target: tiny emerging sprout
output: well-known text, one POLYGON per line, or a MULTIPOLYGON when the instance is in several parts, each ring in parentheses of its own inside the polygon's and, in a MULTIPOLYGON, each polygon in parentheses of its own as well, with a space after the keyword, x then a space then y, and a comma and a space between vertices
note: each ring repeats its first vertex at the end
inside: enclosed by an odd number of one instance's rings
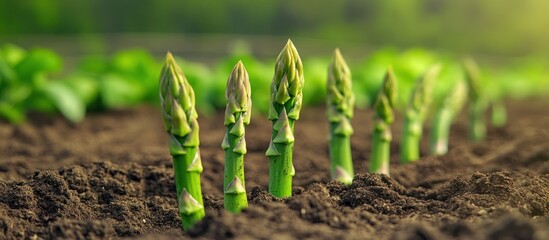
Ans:
POLYGON ((302 104, 302 89, 304 84, 303 67, 301 60, 297 51, 290 39, 276 59, 274 75, 270 88, 271 92, 270 107, 268 119, 272 121, 273 125, 271 141, 265 155, 270 158, 269 177, 269 192, 278 197, 290 197, 292 194, 292 179, 295 174, 292 160, 294 139, 293 129, 294 123, 299 117, 302 104))
POLYGON ((397 91, 396 79, 391 68, 388 69, 374 105, 375 114, 374 115, 374 124, 372 148, 370 163, 370 172, 379 173, 389 175, 390 145, 391 140, 392 142, 392 135, 390 127, 394 120, 393 110, 397 91))
POLYGON ((248 74, 242 62, 240 60, 233 69, 227 83, 225 96, 227 103, 224 122, 227 130, 221 146, 225 153, 224 178, 224 206, 227 211, 237 213, 248 206, 247 198, 245 188, 244 163, 244 156, 247 152, 245 137, 245 125, 250 124, 251 110, 251 91, 248 74))
POLYGON ((200 180, 200 175, 203 170, 198 146, 199 144, 199 129, 195 107, 194 92, 181 70, 177 65, 172 55, 168 52, 166 57, 166 61, 162 69, 160 80, 160 100, 165 128, 168 134, 169 140, 169 151, 172 156, 175 175, 175 182, 178 199, 178 208, 184 230, 190 229, 205 216, 200 180))
POLYGON ((329 146, 330 152, 331 174, 332 180, 337 180, 345 184, 351 184, 353 179, 354 174, 351 150, 350 137, 353 133, 353 129, 351 125, 351 119, 353 115, 353 111, 355 98, 352 89, 352 83, 351 72, 339 50, 335 49, 332 62, 328 69, 327 88, 327 113, 330 126, 330 141, 329 146))

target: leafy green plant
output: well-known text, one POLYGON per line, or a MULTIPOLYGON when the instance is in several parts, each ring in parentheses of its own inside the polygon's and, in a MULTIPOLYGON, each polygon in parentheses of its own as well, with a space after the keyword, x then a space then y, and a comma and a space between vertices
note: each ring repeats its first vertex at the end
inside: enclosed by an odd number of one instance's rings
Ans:
MULTIPOLYGON (((63 71, 62 59, 53 51, 41 48, 26 50, 10 44, 6 44, 0 47, 0 118, 14 123, 24 121, 27 112, 60 113, 69 120, 77 122, 83 119, 86 111, 98 111, 133 107, 141 104, 158 103, 157 74, 163 64, 145 50, 135 49, 121 50, 111 56, 103 55, 88 55, 81 58, 71 72, 63 71)), ((398 80, 399 90, 398 99, 395 103, 394 108, 403 108, 407 104, 415 80, 434 62, 440 62, 444 67, 435 87, 434 96, 436 104, 443 101, 445 93, 449 91, 456 81, 464 77, 463 64, 449 56, 417 48, 401 51, 390 48, 384 48, 372 52, 362 61, 349 63, 353 72, 353 88, 357 108, 365 108, 374 105, 387 66, 392 64, 394 73, 398 80)), ((226 85, 226 74, 232 70, 234 62, 240 60, 244 63, 251 78, 250 87, 255 93, 252 97, 254 104, 253 110, 265 114, 269 112, 271 95, 263 94, 269 88, 272 78, 272 62, 257 60, 248 49, 241 48, 215 64, 212 69, 208 65, 179 58, 175 58, 186 74, 188 80, 197 91, 196 106, 200 112, 206 114, 225 107, 224 93, 226 85)), ((548 93, 549 61, 532 56, 515 60, 503 65, 485 66, 482 73, 480 87, 487 106, 494 103, 494 118, 501 119, 502 112, 496 103, 510 98, 522 98, 534 96, 543 96, 548 93)), ((325 58, 309 58, 303 60, 305 66, 303 70, 310 84, 303 86, 302 102, 304 106, 319 104, 326 100, 325 66, 329 64, 329 60, 325 58)))
POLYGON ((303 61, 303 65, 306 66, 303 70, 306 77, 307 75, 307 84, 303 86, 303 105, 307 106, 311 106, 318 105, 325 103, 327 95, 326 67, 332 63, 329 60, 322 58, 316 58, 312 59, 307 59, 303 61))
POLYGON ((338 48, 336 48, 332 62, 328 69, 327 92, 327 113, 330 126, 330 136, 329 145, 331 169, 331 179, 340 181, 345 184, 351 184, 354 176, 353 164, 351 152, 351 144, 350 137, 353 133, 353 129, 351 123, 351 119, 353 116, 355 98, 352 89, 352 79, 350 71, 338 48))
POLYGON ((198 116, 195 107, 195 96, 193 88, 189 84, 181 70, 177 65, 171 53, 167 53, 166 62, 162 70, 160 81, 160 100, 165 128, 168 133, 169 139, 169 151, 173 158, 173 163, 175 175, 175 179, 176 191, 178 199, 178 208, 182 222, 183 227, 186 231, 191 228, 205 216, 200 179, 200 175, 203 170, 199 148, 199 127, 197 119, 198 116))
POLYGON ((95 98, 90 105, 96 108, 103 109, 115 109, 132 107, 145 102, 151 102, 156 103, 158 100, 157 94, 158 90, 157 81, 157 74, 161 68, 160 62, 156 61, 147 51, 136 49, 118 51, 111 57, 92 55, 81 60, 77 67, 77 75, 86 78, 94 79, 97 90, 95 98))
POLYGON ((51 50, 43 49, 39 48, 26 51, 13 45, 4 45, 0 51, 0 117, 6 119, 11 122, 18 123, 24 121, 26 112, 31 111, 46 112, 50 113, 58 111, 71 121, 77 122, 83 119, 85 114, 85 104, 72 90, 70 86, 65 81, 51 81, 47 78, 62 69, 62 61, 60 57, 51 50))
POLYGON ((231 212, 237 213, 248 206, 245 187, 244 164, 244 155, 247 153, 245 135, 245 126, 250 123, 252 105, 251 96, 251 92, 248 74, 243 64, 239 61, 233 69, 227 83, 225 96, 227 103, 226 107, 224 124, 227 128, 227 130, 221 146, 225 152, 224 187, 224 205, 225 209, 231 212))
POLYGON ((302 62, 296 49, 292 42, 289 40, 277 58, 275 66, 275 71, 270 90, 271 92, 271 100, 268 118, 273 124, 271 141, 265 155, 270 158, 269 177, 269 192, 278 197, 290 197, 292 194, 292 179, 295 174, 295 169, 292 162, 294 138, 294 122, 298 120, 302 105, 302 91, 304 83, 303 68, 302 62))

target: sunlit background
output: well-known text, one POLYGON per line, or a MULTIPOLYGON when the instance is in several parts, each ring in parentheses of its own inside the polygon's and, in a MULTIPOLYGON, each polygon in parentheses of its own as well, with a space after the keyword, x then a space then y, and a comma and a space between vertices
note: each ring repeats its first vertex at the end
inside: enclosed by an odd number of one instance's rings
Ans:
MULTIPOLYGON (((549 70, 549 2, 544 0, 367 0, 322 1, 318 0, 265 0, 261 1, 235 0, 230 1, 132 0, 34 0, 17 1, 2 0, 0 4, 0 43, 7 67, 14 67, 15 74, 4 73, 0 99, 0 115, 15 122, 23 118, 12 113, 30 110, 56 109, 66 116, 71 108, 93 110, 126 107, 157 100, 155 89, 162 57, 167 50, 176 54, 188 78, 203 93, 197 100, 203 112, 207 112, 223 106, 222 94, 226 77, 237 60, 242 59, 251 75, 254 92, 268 91, 274 59, 289 37, 294 41, 304 61, 306 82, 305 103, 316 104, 322 103, 327 66, 334 48, 339 47, 351 65, 359 107, 367 107, 372 101, 386 67, 392 64, 402 86, 401 105, 407 101, 409 90, 415 81, 431 64, 440 63, 445 65, 436 96, 443 96, 454 83, 462 79, 461 58, 471 56, 480 63, 488 91, 495 98, 540 96, 547 93, 549 70), (29 53, 39 64, 26 63, 25 67, 16 67, 29 53), (41 95, 54 103, 51 107, 37 106, 41 95), (58 99, 59 92, 77 92, 71 97, 58 99), (64 106, 71 101, 80 101, 79 106, 64 106), (22 87, 14 82, 27 82, 30 86, 22 87), (25 81, 26 76, 34 81, 25 81)), ((257 94, 253 99, 259 103, 267 102, 268 98, 257 94)), ((68 117, 77 121, 82 118, 81 113, 68 117)), ((264 110, 261 104, 255 104, 260 112, 264 110)))
MULTIPOLYGON (((19 41, 26 46, 55 44, 45 41, 52 37, 73 37, 76 45, 96 51, 126 46, 125 42, 115 42, 119 46, 113 46, 106 40, 111 35, 132 34, 173 34, 194 37, 219 38, 227 39, 257 36, 265 37, 302 38, 334 45, 351 44, 369 46, 424 47, 462 53, 478 53, 508 56, 521 56, 527 54, 549 54, 549 2, 542 0, 462 0, 458 1, 450 0, 352 0, 330 1, 308 0, 297 1, 289 0, 270 0, 258 1, 242 0, 222 1, 204 0, 198 1, 158 0, 39 0, 17 1, 2 0, 0 4, 0 35, 3 41, 14 39, 19 41)), ((192 48, 183 41, 168 47, 192 48)), ((164 46, 146 46, 156 50, 164 46)), ((130 45, 141 42, 127 40, 130 45)))

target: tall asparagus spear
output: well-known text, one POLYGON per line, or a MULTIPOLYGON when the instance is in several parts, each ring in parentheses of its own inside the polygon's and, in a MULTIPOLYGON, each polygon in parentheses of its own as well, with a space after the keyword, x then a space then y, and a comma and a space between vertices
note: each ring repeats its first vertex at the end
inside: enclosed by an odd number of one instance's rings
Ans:
POLYGON ((423 77, 422 77, 416 82, 411 99, 405 113, 404 127, 402 136, 401 147, 401 163, 408 163, 419 159, 420 144, 423 128, 423 122, 428 111, 430 104, 432 101, 432 93, 435 85, 435 81, 438 76, 440 69, 440 65, 435 65, 428 70, 423 77))
POLYGON ((294 137, 293 131, 294 127, 294 122, 298 120, 302 104, 302 90, 304 83, 303 68, 301 60, 296 49, 290 39, 287 43, 277 58, 275 67, 275 71, 270 90, 271 94, 271 98, 268 119, 272 121, 273 125, 271 141, 265 155, 270 158, 269 179, 269 190, 275 197, 288 197, 292 195, 292 179, 295 174, 295 170, 292 160, 294 137))
POLYGON ((446 96, 440 106, 436 114, 431 131, 430 152, 434 155, 442 155, 446 154, 448 150, 449 134, 451 125, 453 121, 462 108, 467 98, 467 87, 464 81, 459 81, 446 96))
POLYGON ((390 143, 392 139, 392 135, 390 125, 394 120, 393 107, 397 97, 397 90, 396 79, 391 68, 388 69, 383 82, 376 101, 374 105, 375 114, 374 115, 374 126, 372 147, 370 167, 370 172, 381 173, 389 175, 390 147, 390 143))
POLYGON ((251 92, 248 74, 243 64, 240 60, 234 67, 228 80, 225 95, 227 102, 224 124, 227 126, 227 131, 221 146, 225 151, 224 188, 224 205, 226 210, 237 213, 248 206, 245 188, 244 163, 244 156, 247 151, 245 137, 245 125, 250 124, 252 102, 251 101, 251 92))
POLYGON ((476 62, 472 59, 469 58, 464 61, 464 66, 468 89, 469 103, 468 101, 469 109, 469 135, 471 140, 477 142, 484 140, 486 133, 485 117, 485 113, 488 103, 484 93, 481 87, 481 80, 480 71, 478 66, 476 62))
POLYGON ((353 129, 350 122, 353 115, 353 111, 355 98, 352 89, 352 83, 351 72, 341 54, 339 49, 335 49, 332 63, 329 68, 328 72, 327 89, 327 101, 328 117, 330 124, 330 141, 329 145, 331 168, 331 179, 340 181, 345 184, 351 184, 353 179, 354 173, 351 152, 350 137, 353 133, 353 129))
POLYGON ((168 52, 166 57, 166 61, 163 67, 160 79, 160 97, 165 127, 169 137, 169 149, 173 159, 173 164, 175 172, 175 182, 178 201, 178 208, 184 230, 190 229, 195 223, 202 219, 205 215, 200 179, 200 175, 203 170, 199 149, 199 126, 197 120, 197 114, 195 108, 195 97, 194 92, 181 70, 177 65, 172 55, 168 52))

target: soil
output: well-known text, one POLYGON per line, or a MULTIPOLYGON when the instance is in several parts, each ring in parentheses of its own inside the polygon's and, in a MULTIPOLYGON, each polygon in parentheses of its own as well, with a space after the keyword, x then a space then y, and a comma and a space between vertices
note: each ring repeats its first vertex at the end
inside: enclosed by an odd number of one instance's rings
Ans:
MULTIPOLYGON (((399 164, 398 141, 392 144, 391 177, 367 173, 371 134, 371 110, 358 110, 353 121, 355 129, 352 146, 356 175, 353 185, 346 186, 330 181, 327 141, 328 127, 324 119, 324 107, 305 109, 296 125, 294 197, 286 199, 276 199, 265 190, 268 183, 268 161, 264 156, 270 136, 270 121, 256 114, 247 130, 246 180, 250 207, 239 215, 228 214, 222 210, 223 153, 219 146, 225 131, 222 113, 200 117, 201 150, 204 168, 202 183, 207 217, 188 233, 182 232, 176 206, 171 159, 167 150, 167 140, 158 111, 151 107, 91 114, 84 122, 74 125, 57 116, 32 115, 29 122, 19 126, 0 122, 0 239, 164 239, 185 238, 218 239, 236 238, 241 239, 549 239, 549 123, 548 100, 537 100, 509 102, 509 122, 505 128, 489 128, 488 139, 480 144, 467 141, 465 117, 461 117, 453 128, 449 154, 439 157, 424 156, 418 162, 406 165, 399 164)), ((399 122, 394 127, 394 139, 399 138, 399 122)), ((426 155, 426 140, 421 150, 426 155)))

